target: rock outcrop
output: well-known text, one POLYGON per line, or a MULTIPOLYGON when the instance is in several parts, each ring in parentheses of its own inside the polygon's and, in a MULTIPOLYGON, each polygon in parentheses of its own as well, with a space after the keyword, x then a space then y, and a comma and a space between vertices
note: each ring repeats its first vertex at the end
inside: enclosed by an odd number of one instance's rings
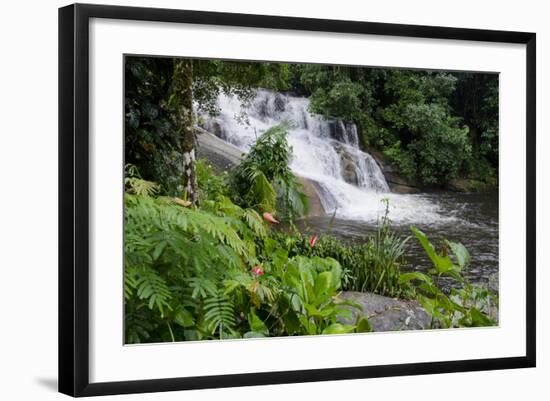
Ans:
POLYGON ((208 160, 217 171, 228 171, 235 166, 239 164, 243 156, 243 152, 238 148, 210 133, 202 129, 197 128, 198 133, 197 138, 198 145, 197 150, 197 154, 198 158, 204 158, 208 160))
POLYGON ((376 161, 380 167, 392 192, 396 193, 409 194, 421 192, 417 183, 413 180, 399 174, 397 168, 387 161, 387 159, 382 152, 375 149, 369 149, 368 151, 376 161))
POLYGON ((451 190, 457 192, 487 192, 495 190, 495 186, 482 181, 472 179, 464 178, 458 178, 450 181, 447 186, 451 190))
POLYGON ((353 313, 353 318, 349 320, 341 319, 341 323, 354 323, 359 313, 368 318, 371 327, 374 332, 412 330, 426 329, 430 328, 431 318, 427 312, 423 309, 417 301, 402 300, 386 297, 371 293, 366 293, 350 291, 345 291, 340 294, 339 298, 345 300, 350 300, 359 304, 363 307, 363 311, 359 312, 354 308, 350 308, 353 313))

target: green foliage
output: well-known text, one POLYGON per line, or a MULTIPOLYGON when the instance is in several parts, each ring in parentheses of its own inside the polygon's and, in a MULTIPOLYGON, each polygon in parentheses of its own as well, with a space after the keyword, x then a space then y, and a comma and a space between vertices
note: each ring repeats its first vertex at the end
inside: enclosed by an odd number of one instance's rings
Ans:
MULTIPOLYGON (((339 290, 368 291, 394 297, 417 297, 432 316, 434 327, 483 326, 494 324, 487 313, 499 300, 487 290, 468 284, 461 276, 471 257, 461 244, 446 241, 439 253, 422 232, 412 229, 433 264, 427 275, 419 272, 400 273, 407 240, 392 234, 386 213, 375 232, 359 244, 348 244, 324 234, 313 246, 308 235, 270 232, 258 212, 270 212, 291 223, 307 212, 307 199, 287 164, 292 150, 288 145, 286 127, 275 126, 262 135, 243 162, 227 177, 218 175, 203 160, 196 163, 196 174, 202 201, 200 208, 190 207, 188 200, 172 197, 183 190, 182 144, 169 102, 173 89, 173 58, 126 57, 125 69, 125 231, 124 258, 125 334, 127 343, 256 337, 309 334, 331 334, 371 331, 366 317, 347 325, 357 304, 338 299, 339 290), (444 294, 438 285, 442 276, 454 278, 461 287, 444 294)), ((440 186, 463 174, 486 183, 495 183, 498 172, 498 79, 497 75, 372 69, 357 67, 193 60, 191 64, 194 108, 216 114, 216 98, 222 93, 241 98, 246 106, 257 87, 285 90, 310 97, 312 112, 358 124, 364 146, 379 147, 401 172, 427 186, 440 186)))
POLYGON ((291 81, 300 93, 310 97, 311 111, 357 124, 362 135, 364 145, 379 148, 398 168, 400 173, 413 179, 426 186, 444 186, 451 180, 462 175, 470 175, 479 180, 490 181, 496 176, 495 171, 498 167, 498 76, 490 74, 451 73, 389 69, 373 69, 338 66, 308 65, 294 67, 291 81))
MULTIPOLYGON (((377 137, 378 127, 374 119, 377 106, 379 102, 374 92, 382 76, 380 70, 372 69, 364 69, 346 66, 302 65, 294 70, 300 76, 294 80, 300 82, 297 86, 304 94, 310 98, 310 108, 312 112, 324 115, 326 117, 333 117, 357 124, 365 139, 370 137, 377 137)), ((371 141, 366 139, 365 144, 371 141)))
POLYGON ((385 153, 401 170, 405 174, 412 178, 416 178, 423 185, 445 184, 450 180, 459 176, 467 160, 471 159, 471 146, 468 136, 468 129, 460 127, 460 119, 451 116, 447 99, 454 90, 456 78, 451 75, 440 73, 435 74, 406 71, 389 71, 385 84, 385 90, 391 99, 388 105, 380 109, 380 117, 388 129, 390 145, 385 153))
POLYGON ((450 104, 454 112, 461 116, 469 128, 474 154, 478 156, 472 160, 473 165, 487 161, 490 166, 498 167, 499 95, 499 82, 497 74, 456 73, 457 79, 456 89, 450 98, 450 104))
POLYGON ((172 59, 167 58, 126 56, 125 61, 125 162, 137 166, 145 180, 152 181, 159 183, 159 192, 163 194, 176 195, 183 192, 183 160, 180 137, 176 135, 177 129, 173 116, 174 114, 168 104, 168 100, 171 92, 173 69, 172 59))
POLYGON ((203 199, 215 200, 220 196, 228 196, 228 191, 227 174, 220 175, 216 175, 212 166, 205 160, 198 159, 196 162, 196 171, 197 181, 200 192, 200 198, 203 199))
POLYGON ((174 336, 179 339, 225 337, 231 334, 235 322, 230 316, 231 300, 226 300, 221 292, 225 288, 224 280, 236 272, 246 271, 257 262, 255 240, 267 233, 260 217, 255 211, 242 209, 221 196, 218 201, 205 201, 204 209, 198 209, 182 207, 171 198, 161 197, 140 196, 127 193, 125 197, 125 262, 126 336, 128 342, 155 341, 168 341, 174 336), (135 317, 139 315, 150 322, 150 329, 143 328, 135 317))
POLYGON ((125 295, 126 299, 132 298, 135 294, 139 300, 147 300, 147 304, 150 310, 157 308, 162 317, 166 308, 170 309, 169 302, 171 298, 171 294, 166 282, 157 271, 146 267, 147 266, 137 267, 134 265, 128 265, 125 274, 125 295))
POLYGON ((394 164, 396 165, 400 173, 407 177, 416 179, 417 169, 415 159, 413 154, 403 147, 400 140, 396 140, 390 145, 386 147, 383 151, 384 155, 394 164))
POLYGON ((410 228, 426 252, 434 267, 428 271, 429 275, 419 272, 403 273, 398 281, 403 284, 416 283, 414 288, 417 292, 417 298, 425 309, 432 317, 432 327, 479 327, 496 325, 496 323, 489 315, 491 308, 495 308, 498 301, 497 296, 484 288, 472 285, 466 282, 461 273, 468 265, 470 261, 470 256, 463 244, 446 241, 443 252, 437 252, 435 248, 424 233, 414 227, 410 228), (463 288, 451 290, 450 295, 445 294, 437 285, 441 276, 448 276, 460 283, 463 288))
POLYGON ((403 248, 407 240, 401 240, 391 233, 389 220, 384 215, 376 233, 368 238, 364 244, 346 245, 326 235, 313 244, 304 234, 271 233, 255 209, 242 209, 221 194, 215 199, 205 199, 200 209, 183 206, 173 198, 136 195, 133 187, 129 184, 125 198, 125 330, 127 343, 238 338, 296 335, 335 334, 371 331, 368 319, 357 312, 358 318, 352 322, 353 310, 360 312, 361 306, 353 302, 339 299, 338 293, 345 289, 376 292, 384 295, 417 298, 432 317, 432 327, 485 326, 494 324, 487 311, 495 307, 496 297, 486 290, 469 284, 462 279, 461 273, 469 264, 470 256, 462 244, 445 241, 445 252, 438 252, 423 233, 413 228, 413 232, 425 250, 433 265, 427 275, 419 272, 400 273, 403 248), (438 282, 441 276, 452 277, 463 286, 446 294, 439 289, 438 282))
POLYGON ((310 244, 311 236, 297 233, 291 236, 280 233, 274 237, 288 250, 291 255, 307 255, 333 258, 339 262, 343 270, 343 289, 364 292, 371 292, 390 297, 410 297, 408 286, 400 284, 399 279, 403 262, 403 255, 406 244, 409 238, 400 238, 391 231, 390 226, 391 222, 388 217, 388 204, 386 200, 386 212, 378 223, 375 233, 367 237, 359 243, 345 243, 341 240, 329 235, 321 235, 312 248, 310 244))
POLYGON ((311 110, 315 112, 320 112, 326 116, 324 117, 337 116, 345 120, 352 121, 354 117, 362 112, 361 107, 361 95, 364 90, 362 86, 347 79, 335 83, 332 87, 328 88, 318 87, 312 95, 311 110))
POLYGON ((338 301, 337 294, 342 287, 342 270, 338 261, 328 258, 298 256, 290 259, 286 250, 268 236, 268 230, 259 214, 254 209, 243 209, 218 193, 216 199, 211 199, 218 190, 210 192, 210 197, 203 200, 200 209, 182 206, 181 200, 168 197, 156 197, 146 194, 136 195, 132 183, 140 187, 144 183, 131 181, 125 195, 125 271, 124 282, 125 304, 125 334, 127 343, 258 337, 275 335, 334 334, 371 330, 367 319, 360 319, 354 325, 341 323, 341 319, 351 317, 350 308, 360 307, 347 301, 338 301))
POLYGON ((231 187, 238 204, 243 206, 253 208, 263 212, 272 212, 277 211, 281 218, 291 222, 297 217, 304 215, 307 211, 307 196, 301 192, 301 186, 288 166, 291 149, 288 144, 286 126, 275 126, 266 131, 256 142, 242 162, 233 170, 231 178, 231 187))
POLYGON ((125 177, 124 179, 125 187, 128 191, 137 195, 144 196, 153 196, 158 192, 159 188, 158 184, 150 181, 143 180, 137 169, 137 167, 131 164, 127 164, 125 167, 125 177))
POLYGON ((361 309, 361 306, 348 301, 339 301, 333 296, 341 286, 342 271, 339 263, 333 259, 327 258, 296 256, 288 261, 285 271, 282 277, 283 293, 292 309, 286 313, 294 313, 299 323, 299 330, 308 335, 323 334, 338 334, 356 331, 357 325, 342 324, 338 319, 353 317, 349 307, 361 309))
POLYGON ((204 303, 204 317, 208 331, 213 335, 217 332, 220 339, 226 338, 230 338, 235 335, 233 329, 236 324, 235 312, 233 304, 229 297, 220 290, 217 294, 207 298, 204 303))

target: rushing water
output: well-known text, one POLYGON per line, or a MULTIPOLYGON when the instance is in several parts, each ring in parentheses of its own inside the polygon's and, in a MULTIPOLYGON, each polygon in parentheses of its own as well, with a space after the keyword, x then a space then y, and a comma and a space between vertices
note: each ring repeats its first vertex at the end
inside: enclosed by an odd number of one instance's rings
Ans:
MULTIPOLYGON (((290 124, 288 140, 293 149, 290 165, 295 174, 309 179, 315 182, 322 205, 329 216, 335 213, 336 219, 330 229, 334 235, 353 240, 361 238, 374 229, 376 223, 384 213, 383 199, 388 199, 390 206, 389 216, 396 231, 403 236, 410 235, 409 225, 413 225, 425 231, 431 239, 444 238, 464 243, 472 255, 472 262, 468 274, 473 282, 483 282, 492 274, 498 272, 498 196, 494 194, 465 194, 447 193, 408 195, 391 193, 380 167, 371 155, 361 150, 355 125, 309 113, 309 102, 307 98, 294 97, 266 90, 259 90, 250 104, 244 105, 238 99, 220 95, 217 102, 220 112, 216 117, 203 116, 203 127, 246 153, 261 134, 274 125, 285 123, 290 124)), ((409 270, 429 266, 429 262, 415 239, 410 239, 406 257, 410 262, 409 270)), ((322 233, 329 229, 329 217, 309 219, 308 224, 322 233)))

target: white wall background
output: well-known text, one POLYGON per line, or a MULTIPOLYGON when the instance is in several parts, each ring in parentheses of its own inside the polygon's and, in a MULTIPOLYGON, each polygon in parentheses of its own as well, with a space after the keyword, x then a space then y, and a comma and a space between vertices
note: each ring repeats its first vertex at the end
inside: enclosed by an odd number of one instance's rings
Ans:
MULTIPOLYGON (((0 287, 0 400, 50 400, 66 398, 56 393, 57 357, 57 8, 69 2, 28 0, 3 4, 0 16, 0 40, 2 56, 0 63, 0 287)), ((550 159, 543 158, 550 147, 549 138, 544 135, 550 123, 546 110, 550 107, 550 79, 546 75, 550 53, 550 26, 545 1, 525 0, 520 2, 465 0, 444 3, 436 0, 362 2, 350 0, 296 1, 194 0, 125 1, 105 0, 111 4, 176 8, 386 22, 527 31, 536 31, 538 46, 537 64, 538 196, 538 367, 534 369, 345 381, 156 394, 109 397, 103 399, 154 400, 175 400, 184 397, 195 400, 244 399, 278 400, 303 398, 322 400, 357 397, 366 399, 449 400, 480 399, 548 399, 550 370, 547 333, 550 298, 543 290, 550 277, 544 268, 550 249, 546 244, 550 238, 550 213, 544 210, 550 196, 550 186, 544 178, 550 176, 550 159)))

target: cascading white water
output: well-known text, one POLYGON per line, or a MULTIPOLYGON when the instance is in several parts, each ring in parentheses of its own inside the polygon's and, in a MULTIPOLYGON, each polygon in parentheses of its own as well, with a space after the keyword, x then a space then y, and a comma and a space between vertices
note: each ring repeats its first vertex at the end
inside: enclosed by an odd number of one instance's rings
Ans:
POLYGON ((226 141, 247 152, 261 134, 271 127, 283 123, 289 123, 288 141, 293 150, 290 166, 294 173, 315 182, 321 202, 326 212, 330 214, 336 211, 338 218, 374 221, 380 217, 384 209, 382 198, 388 198, 390 202, 390 218, 396 222, 433 221, 442 219, 437 212, 438 206, 420 197, 412 195, 400 195, 391 193, 382 171, 372 156, 359 148, 358 134, 355 125, 336 120, 328 120, 319 115, 308 113, 309 99, 289 96, 271 91, 260 89, 249 106, 245 106, 237 98, 220 95, 217 101, 220 113, 214 117, 202 116, 204 128, 226 141))

